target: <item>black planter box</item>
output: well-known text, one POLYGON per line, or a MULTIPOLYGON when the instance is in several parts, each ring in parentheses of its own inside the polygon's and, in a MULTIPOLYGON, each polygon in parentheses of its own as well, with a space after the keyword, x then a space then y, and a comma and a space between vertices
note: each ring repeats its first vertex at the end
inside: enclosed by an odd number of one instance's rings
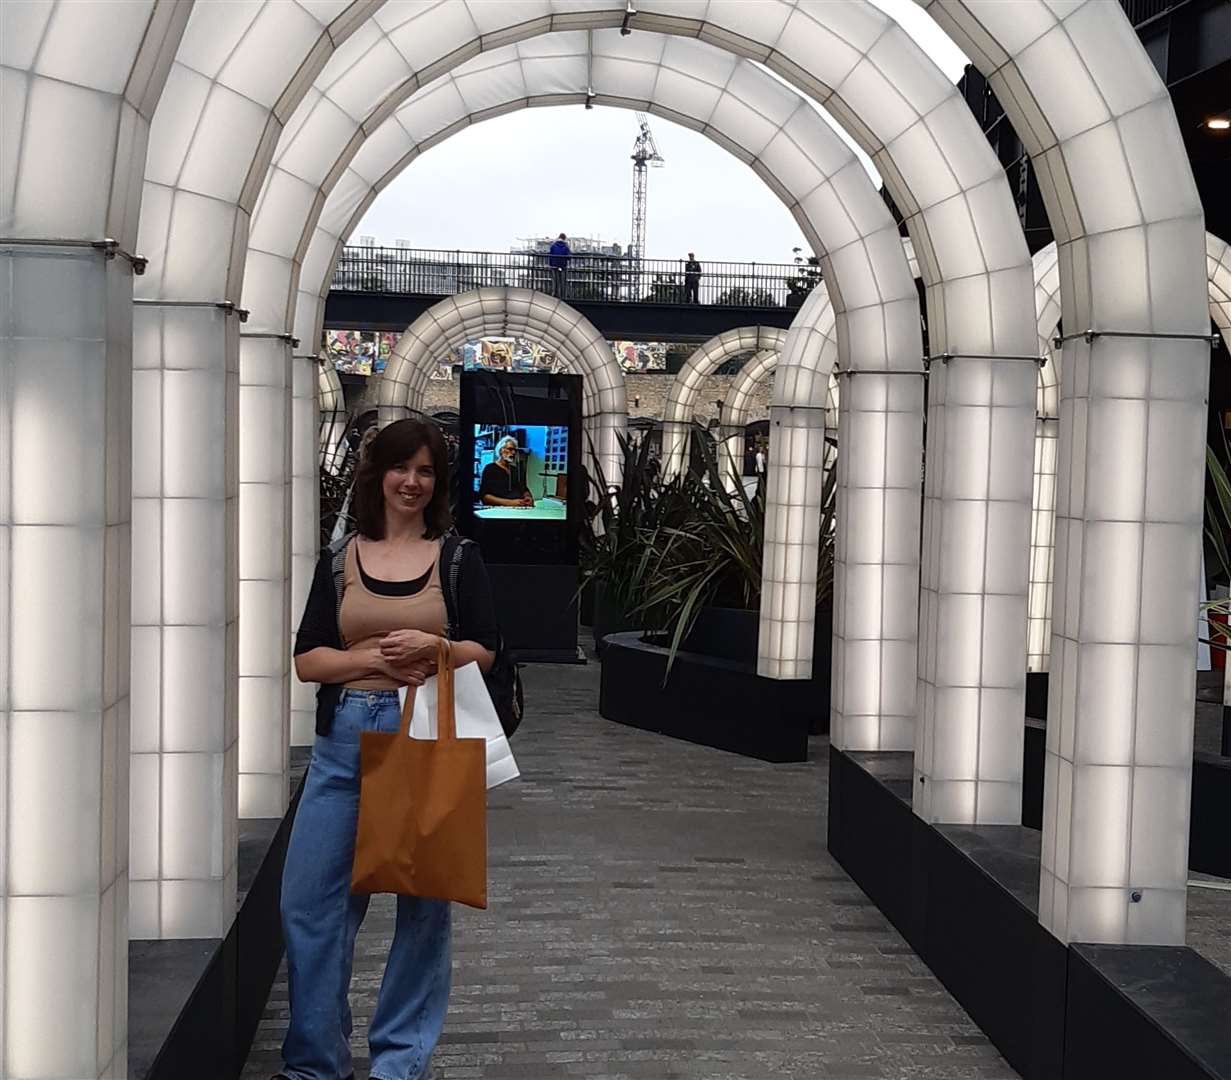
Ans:
MULTIPOLYGON (((685 650, 743 663, 755 667, 758 653, 759 611, 754 610, 709 606, 700 611, 692 628, 682 644, 685 650)), ((813 668, 813 681, 823 682, 828 691, 831 665, 832 623, 832 604, 826 601, 817 607, 812 660, 813 668)))
POLYGON ((601 582, 596 581, 593 586, 593 602, 592 629, 596 653, 601 656, 604 650, 604 640, 608 635, 638 629, 640 619, 627 615, 622 605, 615 600, 601 582))
MULTIPOLYGON (((802 762, 808 758, 808 739, 814 715, 821 707, 807 696, 813 683, 786 682, 761 678, 749 664, 679 650, 669 679, 665 680, 669 649, 643 641, 640 630, 609 635, 604 646, 599 709, 605 719, 770 762, 802 762)), ((822 698, 826 715, 828 711, 828 686, 822 698)))
MULTIPOLYGON (((757 611, 720 607, 704 607, 681 645, 671 678, 675 680, 683 665, 695 665, 707 658, 733 665, 755 681, 757 706, 778 710, 791 719, 803 718, 811 734, 823 734, 829 731, 832 622, 832 608, 828 603, 817 608, 812 665, 814 671, 810 680, 767 680, 756 675, 759 616, 757 611), (773 689, 762 684, 773 684, 773 689)), ((605 617, 613 628, 605 634, 636 630, 621 613, 610 610, 605 617)), ((665 647, 670 643, 665 637, 651 638, 646 642, 655 647, 665 647)), ((663 682, 660 672, 654 687, 663 682)), ((595 628, 597 647, 599 630, 595 628)), ((723 703, 715 702, 720 710, 723 703)))
POLYGON ((911 753, 846 753, 831 748, 828 849, 886 915, 1025 1080, 1089 1080, 1106 1077, 1147 1080, 1231 1079, 1231 978, 1185 947, 1063 945, 1037 923, 1040 833, 1022 826, 932 826, 915 817, 910 805, 911 753))
POLYGON ((1208 1077, 1231 1078, 1231 978, 1188 948, 1075 944, 1069 948, 1068 1003, 1064 1061, 1064 1080, 1081 1080, 1092 1076, 1165 1078, 1169 1080, 1203 1080, 1208 1077))
POLYGON ((1199 751, 1194 757, 1190 832, 1189 867, 1196 871, 1224 877, 1231 877, 1231 766, 1231 758, 1199 751))

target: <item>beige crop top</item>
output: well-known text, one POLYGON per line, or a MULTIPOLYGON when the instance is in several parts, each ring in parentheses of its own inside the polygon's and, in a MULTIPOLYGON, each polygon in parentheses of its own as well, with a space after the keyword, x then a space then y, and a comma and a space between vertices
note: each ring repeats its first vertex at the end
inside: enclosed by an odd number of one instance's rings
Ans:
MULTIPOLYGON (((343 646, 348 650, 378 644, 385 634, 398 629, 416 629, 441 636, 446 633, 447 615, 440 579, 439 556, 433 563, 425 585, 411 595, 383 595, 373 591, 365 584, 357 549, 357 541, 348 545, 344 566, 344 585, 339 617, 339 624, 343 646)), ((401 684, 386 676, 375 674, 345 683, 348 689, 371 690, 397 689, 401 684)))

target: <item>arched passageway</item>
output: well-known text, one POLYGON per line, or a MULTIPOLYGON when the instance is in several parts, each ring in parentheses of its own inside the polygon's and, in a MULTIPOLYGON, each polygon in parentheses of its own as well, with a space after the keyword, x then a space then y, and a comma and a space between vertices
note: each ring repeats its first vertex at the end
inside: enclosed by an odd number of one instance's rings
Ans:
MULTIPOLYGON (((933 208, 949 199, 953 193, 934 183, 928 188, 912 192, 907 183, 902 191, 899 205, 916 210, 909 215, 910 226, 923 238, 923 245, 929 255, 924 271, 933 288, 930 303, 938 312, 935 321, 942 338, 951 322, 943 316, 945 289, 960 282, 967 300, 980 280, 991 281, 987 267, 997 272, 998 289, 1009 280, 1010 264, 1004 261, 1008 248, 981 247, 973 240, 976 234, 988 237, 1008 236, 1010 249, 1017 227, 1004 216, 1010 211, 1010 201, 993 158, 985 153, 977 144, 972 144, 964 151, 957 146, 956 135, 966 121, 964 109, 948 109, 952 114, 953 124, 939 124, 933 135, 933 145, 940 147, 950 160, 964 159, 967 166, 963 171, 962 183, 970 182, 981 193, 977 199, 952 203, 943 214, 969 212, 971 216, 970 228, 963 234, 954 233, 948 236, 930 237, 929 224, 933 216, 944 216, 938 208, 933 215, 933 208), (973 166, 977 162, 983 171, 976 180, 973 166)), ((913 708, 913 691, 906 693, 904 688, 913 684, 913 670, 908 671, 896 664, 880 666, 879 671, 901 670, 901 692, 894 690, 884 694, 863 695, 856 704, 867 720, 857 725, 856 741, 866 740, 859 745, 879 746, 886 745, 886 738, 904 747, 909 744, 910 712, 913 708), (892 700, 896 716, 888 728, 870 715, 880 710, 887 700, 892 700)), ((672 95, 663 109, 662 115, 675 116, 683 109, 685 114, 694 107, 693 101, 678 94, 676 88, 684 73, 712 70, 714 61, 704 56, 690 63, 680 61, 677 57, 689 57, 682 48, 699 49, 699 43, 670 42, 659 51, 653 47, 647 50, 639 41, 641 34, 633 42, 632 61, 643 70, 647 60, 660 64, 672 72, 672 80, 637 85, 654 85, 654 94, 665 93, 672 95)), ((809 605, 801 605, 796 597, 784 608, 798 612, 797 621, 788 633, 777 633, 767 651, 773 675, 801 677, 806 676, 811 656, 808 645, 811 640, 811 614, 809 605), (773 658, 784 649, 799 649, 799 654, 778 661, 773 658)), ((885 48, 878 53, 875 63, 886 69, 900 68, 902 72, 911 71, 918 78, 929 80, 929 93, 937 93, 942 100, 947 92, 943 79, 932 81, 936 75, 935 70, 908 40, 900 42, 892 31, 885 39, 885 48), (895 48, 889 50, 888 41, 892 36, 895 48)), ((873 151, 882 150, 891 166, 900 148, 893 141, 892 134, 901 130, 893 126, 897 121, 874 110, 863 115, 867 125, 856 128, 856 137, 869 139, 868 148, 873 151), (887 141, 883 144, 876 141, 882 137, 887 141)), ((579 50, 579 57, 591 57, 587 73, 587 81, 594 70, 606 73, 617 60, 629 61, 628 55, 621 56, 617 49, 628 49, 614 33, 597 33, 592 36, 593 45, 588 45, 579 50)), ((474 94, 466 95, 466 89, 477 82, 479 74, 487 70, 489 58, 483 57, 466 66, 474 72, 465 72, 468 81, 464 82, 460 70, 454 87, 447 88, 450 94, 456 89, 464 104, 453 124, 464 124, 465 102, 476 99, 474 94)), ((868 345, 856 344, 853 351, 856 356, 872 357, 884 349, 884 339, 879 326, 866 317, 858 323, 860 333, 867 332, 871 337, 868 345)), ((897 198, 903 169, 908 176, 922 175, 908 158, 885 172, 897 198)), ((894 320, 890 325, 896 342, 908 343, 914 331, 912 321, 900 318, 904 311, 895 311, 894 320)), ((531 50, 510 76, 516 80, 522 78, 521 69, 528 68, 533 72, 544 69, 540 57, 531 50)), ((338 144, 340 155, 330 172, 331 176, 337 174, 358 144, 353 138, 346 146, 338 144)), ((844 257, 849 264, 851 257, 863 265, 866 252, 877 253, 877 246, 869 246, 865 251, 853 246, 844 257)), ((497 99, 478 97, 485 107, 478 115, 489 115, 505 108, 497 99)), ((707 133, 728 114, 716 108, 707 120, 707 133)), ((778 158, 773 154, 760 154, 753 167, 773 166, 778 158)), ((864 610, 869 610, 877 604, 865 603, 865 598, 860 593, 852 598, 852 606, 864 610)), ((874 627, 861 626, 858 634, 872 634, 871 638, 860 639, 875 642, 879 631, 874 627)), ((989 307, 991 321, 1003 320, 1001 304, 989 307)), ((439 123, 438 129, 447 134, 452 129, 450 121, 440 122, 434 111, 431 118, 439 123)), ((1000 347, 1004 348, 1012 334, 1001 324, 1000 347)), ((860 667, 853 676, 865 684, 869 681, 867 669, 860 667)), ((1027 265, 1024 248, 1013 256, 1021 269, 1027 265)), ((798 159, 793 148, 789 156, 781 159, 793 168, 798 159)), ((1023 305, 1018 322, 1024 327, 1028 322, 1028 309, 1023 305)), ((860 269, 859 286, 861 295, 865 295, 867 282, 860 269)), ((867 654, 878 651, 878 645, 855 651, 867 654)), ((494 53, 489 64, 492 70, 501 65, 494 53)), ((883 273, 877 275, 883 297, 885 279, 883 273)), ((870 10, 867 17, 879 21, 884 17, 870 10)), ((895 646, 896 661, 904 661, 900 647, 895 646)), ((389 106, 389 101, 383 101, 380 108, 382 117, 389 106)), ((855 33, 853 27, 846 26, 836 32, 855 33)), ((728 86, 742 86, 742 80, 729 80, 728 86)), ((796 589, 796 582, 784 583, 789 592, 796 589)), ((1023 570, 1022 603, 1024 612, 1025 579, 1023 570)), ((905 288, 901 294, 904 303, 910 303, 905 288)), ((849 93, 857 92, 852 82, 845 90, 849 93)), ((302 142, 307 136, 303 131, 295 137, 302 142)), ((894 440, 894 448, 904 445, 904 440, 894 440)), ((846 288, 848 292, 856 286, 849 279, 846 288)), ((659 106, 652 100, 649 108, 655 112, 659 106)), ((863 179, 857 169, 848 175, 863 179)), ((807 145, 811 151, 814 143, 796 143, 801 147, 807 145)), ((806 411, 796 413, 796 419, 806 417, 806 411)), ((844 323, 838 330, 839 336, 846 331, 844 323)), ((328 276, 322 273, 319 280, 326 281, 328 276)), ((971 349, 979 346, 972 338, 971 349)), ((368 128, 364 123, 356 134, 368 128)), ((774 455, 775 460, 782 461, 781 455, 774 455)), ((604 100, 600 93, 594 100, 604 100)), ((1010 295, 1015 291, 1010 288, 1005 293, 1010 295)), ((802 436, 795 440, 802 446, 802 436)), ((913 353, 913 348, 906 344, 906 348, 913 353)), ((835 247, 831 241, 826 248, 835 247)), ((309 248, 309 262, 313 261, 309 248)), ((297 308, 302 312, 302 301, 297 308)), ((514 98, 522 96, 519 90, 514 98)), ((743 146, 742 140, 734 145, 743 146)), ((800 587, 807 589, 805 581, 800 587)), ((327 260, 331 265, 332 255, 327 260)))
POLYGON ((712 374, 725 362, 750 351, 779 353, 786 338, 785 332, 773 327, 751 326, 727 331, 712 338, 698 347, 689 357, 672 382, 664 409, 663 428, 664 447, 663 456, 664 475, 675 476, 684 466, 688 455, 689 433, 695 407, 705 379, 712 374))
MULTIPOLYGON (((124 1070, 123 913, 155 935, 214 934, 234 910, 238 788, 259 801, 285 752, 286 728, 240 740, 240 681, 287 683, 239 638, 240 595, 271 591, 270 618, 286 624, 287 576, 241 522, 246 484, 288 535, 288 464, 267 441, 241 448, 235 403, 243 383, 284 417, 311 386, 288 372, 287 327, 253 328, 253 363, 241 371, 238 313, 251 215, 274 156, 324 177, 360 130, 376 130, 392 90, 422 88, 475 54, 562 28, 553 4, 374 5, 178 5, 145 0, 122 6, 8 5, 6 83, 25 105, 5 133, 4 221, 7 310, 47 317, 4 324, 5 534, 3 665, 14 674, 5 703, 10 774, 38 781, 12 794, 5 845, 7 937, 42 962, 32 983, 26 965, 6 965, 4 1052, 18 1072, 100 1076, 124 1070), (49 469, 66 455, 83 463, 80 499, 51 506, 49 469), (78 608, 81 595, 97 598, 71 634, 44 612, 78 608), (129 310, 137 249, 150 260, 134 321, 129 310), (67 840, 47 856, 29 845, 50 830, 67 840), (78 774, 100 780, 61 799, 78 774), (134 418, 141 468, 129 473, 134 418), (132 793, 133 838, 120 823, 132 793), (76 949, 55 949, 70 922, 76 949), (83 986, 64 1010, 60 987, 83 986), (131 712, 131 761, 121 728, 131 712)), ((932 1, 924 6, 987 75, 1036 166, 1058 245, 1064 332, 1061 408, 1052 678, 1065 737, 1049 748, 1041 919, 1061 940, 1181 941, 1190 732, 1145 739, 1157 717, 1116 693, 1124 685, 1192 686, 1191 604, 1198 572, 1207 316, 1202 216, 1166 92, 1117 6, 1091 0, 1057 11, 1040 0, 1011 5, 932 1), (1129 359, 1141 350, 1159 376, 1134 387, 1129 359), (1108 765, 1085 749, 1113 742, 1133 749, 1108 765), (1094 433, 1115 440, 1122 459, 1104 469, 1094 433), (1131 803, 1099 797, 1107 785, 1138 793, 1131 803), (1079 413, 1091 438, 1066 438, 1079 413), (1130 880, 1145 902, 1126 902, 1130 880)), ((994 821, 1013 801, 1012 730, 1021 682, 1015 641, 985 628, 1025 625, 1026 557, 1012 541, 1028 513, 1034 387, 1017 370, 1034 345, 1027 262, 1001 170, 959 97, 893 21, 866 3, 717 5, 651 0, 633 14, 619 0, 599 0, 568 16, 576 29, 669 30, 751 56, 820 101, 872 152, 920 252, 941 378, 932 384, 920 647, 899 632, 900 611, 886 602, 909 563, 870 557, 870 537, 918 536, 905 508, 911 483, 888 453, 918 414, 917 328, 892 256, 875 270, 876 245, 857 243, 826 267, 835 307, 843 432, 882 432, 844 479, 838 570, 836 746, 916 745, 916 811, 932 820, 994 821), (924 682, 920 718, 899 691, 916 662, 924 682)), ((820 401, 791 396, 779 377, 771 506, 784 525, 805 517, 790 481, 816 468, 820 401)), ((808 616, 789 602, 763 628, 763 661, 773 667, 804 639, 808 616)), ((767 548, 768 591, 798 598, 808 544, 767 548)), ((293 231, 322 188, 309 179, 304 200, 279 199, 293 231)), ((814 336, 798 322, 784 349, 783 373, 814 336)), ((1171 704, 1191 710, 1191 689, 1171 704)))

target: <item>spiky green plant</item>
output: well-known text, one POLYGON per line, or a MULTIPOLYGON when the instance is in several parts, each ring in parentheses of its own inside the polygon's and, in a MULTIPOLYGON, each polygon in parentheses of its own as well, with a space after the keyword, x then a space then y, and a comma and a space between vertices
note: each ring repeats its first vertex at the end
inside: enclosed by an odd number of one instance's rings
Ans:
MULTIPOLYGON (((643 630, 665 633, 669 644, 668 675, 681 645, 704 607, 715 605, 754 609, 760 598, 766 500, 763 480, 750 495, 739 482, 731 492, 724 487, 715 445, 703 428, 694 424, 691 441, 700 449, 701 463, 664 482, 646 440, 639 445, 622 439, 623 483, 611 485, 593 455, 589 479, 591 495, 581 540, 583 583, 599 582, 625 613, 639 615, 643 630)), ((818 605, 832 595, 836 472, 829 468, 822 489, 816 601, 818 605)))
MULTIPOLYGON (((669 634, 668 675, 679 649, 703 608, 715 605, 754 609, 760 599, 764 541, 766 495, 763 479, 750 496, 740 482, 730 492, 724 487, 714 444, 699 427, 693 430, 693 443, 701 449, 701 469, 690 468, 675 484, 666 486, 661 497, 666 503, 675 505, 654 528, 641 536, 644 554, 640 564, 642 596, 636 611, 651 614, 669 634)), ((818 604, 832 595, 835 482, 834 469, 827 471, 820 504, 821 533, 816 600, 818 604)))

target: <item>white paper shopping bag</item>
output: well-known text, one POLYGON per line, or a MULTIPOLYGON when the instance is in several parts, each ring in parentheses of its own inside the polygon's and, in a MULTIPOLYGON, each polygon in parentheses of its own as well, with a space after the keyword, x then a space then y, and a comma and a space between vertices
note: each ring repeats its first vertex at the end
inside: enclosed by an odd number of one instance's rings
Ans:
MULTIPOLYGON (((454 670, 456 732, 459 738, 485 738, 487 753, 487 786, 489 790, 519 776, 519 771, 477 663, 472 662, 454 670)), ((409 737, 434 740, 437 736, 436 676, 431 676, 415 696, 409 737)), ((399 691, 399 702, 404 702, 407 690, 403 686, 399 691)))

